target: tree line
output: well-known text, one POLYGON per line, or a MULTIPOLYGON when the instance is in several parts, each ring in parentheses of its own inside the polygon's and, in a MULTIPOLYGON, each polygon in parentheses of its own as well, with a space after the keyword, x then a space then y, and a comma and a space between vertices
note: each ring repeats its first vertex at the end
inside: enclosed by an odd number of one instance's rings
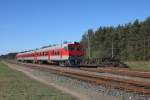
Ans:
POLYGON ((9 53, 4 55, 0 55, 0 60, 3 59, 16 59, 16 56, 17 52, 13 53, 9 53))
POLYGON ((82 35, 81 43, 83 46, 83 48, 86 52, 86 58, 91 58, 89 59, 96 58, 111 57, 115 57, 125 61, 139 61, 144 60, 142 61, 150 60, 150 17, 140 22, 137 18, 134 22, 130 22, 128 23, 123 25, 119 25, 115 27, 114 26, 100 27, 95 31, 92 30, 94 29, 88 29, 88 31, 82 35))

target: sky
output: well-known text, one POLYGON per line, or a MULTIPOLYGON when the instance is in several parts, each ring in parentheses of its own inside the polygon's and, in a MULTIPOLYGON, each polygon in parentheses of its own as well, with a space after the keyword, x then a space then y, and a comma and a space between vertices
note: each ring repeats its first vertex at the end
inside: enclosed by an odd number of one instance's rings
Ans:
POLYGON ((123 24, 134 21, 135 19, 139 19, 141 21, 145 20, 146 18, 150 16, 150 0, 0 0, 0 55, 5 54, 11 52, 18 52, 26 50, 38 48, 46 45, 53 44, 59 44, 63 41, 80 41, 82 36, 88 29, 92 29, 96 30, 101 26, 116 26, 119 24, 123 24))

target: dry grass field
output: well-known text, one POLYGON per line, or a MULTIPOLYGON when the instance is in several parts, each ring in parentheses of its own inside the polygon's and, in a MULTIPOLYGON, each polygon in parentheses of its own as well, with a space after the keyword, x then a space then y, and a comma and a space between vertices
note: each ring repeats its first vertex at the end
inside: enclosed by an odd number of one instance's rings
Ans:
POLYGON ((126 63, 129 67, 130 68, 134 70, 135 68, 137 70, 150 71, 150 60, 149 62, 147 61, 148 62, 138 61, 140 62, 137 61, 135 62, 126 62, 126 63))

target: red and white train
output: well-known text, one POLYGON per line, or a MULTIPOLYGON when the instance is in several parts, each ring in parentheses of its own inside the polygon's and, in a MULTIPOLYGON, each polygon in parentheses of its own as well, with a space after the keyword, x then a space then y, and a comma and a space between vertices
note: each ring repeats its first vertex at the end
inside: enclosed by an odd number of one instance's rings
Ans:
POLYGON ((79 43, 75 42, 74 43, 70 43, 54 46, 49 47, 36 50, 20 53, 19 53, 16 55, 17 61, 25 62, 40 63, 45 63, 43 62, 52 63, 56 63, 62 66, 76 66, 80 65, 81 60, 85 53, 84 52, 81 45, 79 43))

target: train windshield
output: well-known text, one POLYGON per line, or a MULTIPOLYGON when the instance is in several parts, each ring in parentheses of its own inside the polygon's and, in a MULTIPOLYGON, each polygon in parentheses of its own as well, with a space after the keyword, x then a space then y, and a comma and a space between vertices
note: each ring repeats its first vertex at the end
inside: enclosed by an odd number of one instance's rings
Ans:
POLYGON ((77 45, 69 45, 68 48, 69 51, 81 51, 81 46, 77 45))

